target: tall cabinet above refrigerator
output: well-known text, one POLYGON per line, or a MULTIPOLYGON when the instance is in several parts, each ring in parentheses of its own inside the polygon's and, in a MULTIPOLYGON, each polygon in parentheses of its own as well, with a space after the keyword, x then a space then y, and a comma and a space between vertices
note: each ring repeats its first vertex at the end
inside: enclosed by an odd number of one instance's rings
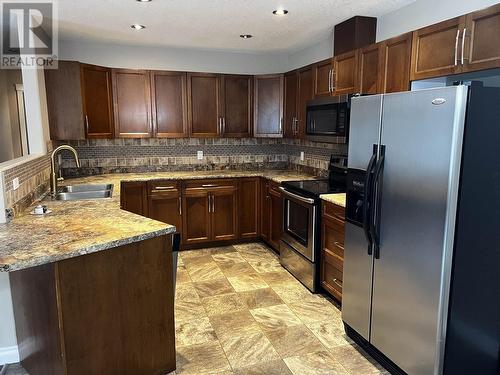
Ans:
POLYGON ((496 275, 500 262, 500 225, 495 213, 500 212, 500 158, 497 151, 500 140, 500 89, 462 85, 443 88, 354 98, 352 104, 348 165, 344 274, 342 316, 348 335, 378 359, 393 373, 419 375, 468 373, 464 371, 487 374, 498 369, 499 340, 498 329, 500 287, 496 275))

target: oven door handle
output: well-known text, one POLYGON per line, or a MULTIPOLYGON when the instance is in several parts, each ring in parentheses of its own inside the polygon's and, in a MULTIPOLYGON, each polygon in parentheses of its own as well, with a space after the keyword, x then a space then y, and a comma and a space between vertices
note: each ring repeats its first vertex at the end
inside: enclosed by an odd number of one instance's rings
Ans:
POLYGON ((284 188, 280 186, 279 189, 286 195, 301 202, 309 204, 314 204, 315 202, 315 200, 314 199, 306 198, 300 196, 296 194, 292 193, 288 191, 284 188))

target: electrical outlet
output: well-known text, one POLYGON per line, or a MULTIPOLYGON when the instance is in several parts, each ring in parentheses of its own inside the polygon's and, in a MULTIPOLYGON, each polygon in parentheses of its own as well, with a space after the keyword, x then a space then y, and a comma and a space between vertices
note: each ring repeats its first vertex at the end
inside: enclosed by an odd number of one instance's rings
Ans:
POLYGON ((19 187, 19 178, 17 177, 13 179, 12 182, 13 186, 13 190, 17 190, 19 187))
POLYGON ((197 151, 197 159, 199 160, 203 160, 203 151, 197 151))
POLYGON ((302 150, 300 153, 300 160, 303 161, 305 160, 305 154, 302 150))

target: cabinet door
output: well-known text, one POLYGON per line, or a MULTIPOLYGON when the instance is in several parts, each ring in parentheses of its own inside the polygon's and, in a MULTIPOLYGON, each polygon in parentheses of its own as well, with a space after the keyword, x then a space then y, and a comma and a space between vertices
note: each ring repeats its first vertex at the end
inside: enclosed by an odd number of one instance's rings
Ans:
POLYGON ((223 75, 221 78, 221 93, 220 102, 221 108, 220 115, 222 118, 222 135, 226 137, 247 137, 251 135, 252 123, 252 89, 253 77, 245 75, 223 75))
POLYGON ((187 104, 186 81, 186 73, 180 72, 166 72, 154 71, 150 73, 151 80, 152 102, 152 116, 154 133, 156 137, 170 138, 183 137, 188 137, 187 120, 187 104))
POLYGON ((150 218, 175 226, 178 233, 182 233, 182 201, 180 187, 178 183, 174 181, 152 181, 148 183, 148 213, 150 218))
POLYGON ((298 122, 297 120, 298 136, 302 138, 305 134, 306 122, 306 103, 313 98, 313 67, 307 67, 307 68, 299 70, 298 91, 298 103, 297 112, 298 122))
POLYGON ((298 76, 297 71, 293 71, 285 74, 284 79, 284 137, 293 138, 298 136, 297 117, 297 106, 298 84, 298 76))
POLYGON ((270 241, 270 232, 271 234, 270 228, 271 218, 269 188, 269 181, 263 178, 261 181, 261 235, 264 240, 268 242, 270 241))
POLYGON ((206 242, 210 239, 210 218, 209 207, 208 190, 195 188, 193 189, 188 188, 184 190, 183 199, 183 229, 182 236, 184 245, 206 242))
POLYGON ((270 201, 270 237, 269 241, 274 248, 279 252, 280 245, 280 241, 282 236, 283 218, 283 207, 281 194, 278 189, 279 184, 271 183, 269 191, 270 201))
POLYGON ((410 79, 415 80, 454 74, 459 73, 461 69, 459 62, 460 38, 460 34, 465 25, 465 16, 462 16, 413 31, 411 72, 410 79))
POLYGON ((283 75, 264 75, 264 76, 254 76, 254 137, 282 137, 283 131, 282 127, 283 123, 283 90, 284 86, 283 81, 283 75))
POLYGON ((127 138, 144 138, 152 136, 150 87, 149 72, 140 70, 112 69, 115 122, 115 133, 118 137, 127 138))
POLYGON ((314 65, 314 96, 317 97, 326 96, 330 96, 332 92, 333 78, 332 60, 330 57, 329 59, 319 62, 314 65))
POLYGON ((373 44, 359 50, 359 92, 362 94, 375 94, 380 93, 380 76, 379 72, 380 64, 380 44, 373 44))
POLYGON ((500 3, 486 9, 468 14, 466 17, 466 23, 464 47, 463 52, 464 56, 463 61, 464 67, 464 71, 471 71, 494 68, 500 67, 500 43, 498 39, 500 35, 500 3))
POLYGON ((211 240, 215 241, 232 240, 237 238, 238 227, 237 212, 237 188, 225 188, 215 190, 210 193, 212 201, 211 216, 211 240))
POLYGON ((120 205, 121 209, 140 215, 144 216, 148 216, 148 208, 147 191, 147 187, 145 182, 121 182, 120 193, 120 205))
POLYGON ((380 93, 386 93, 408 91, 410 88, 410 73, 411 53, 412 33, 408 33, 403 35, 386 40, 382 43, 381 52, 380 76, 381 80, 380 85, 380 93))
POLYGON ((80 66, 78 62, 70 61, 58 61, 58 69, 48 69, 44 71, 49 121, 50 136, 51 140, 85 140, 84 122, 81 85, 80 66))
POLYGON ((192 137, 217 137, 221 131, 221 119, 219 113, 219 75, 215 74, 199 73, 188 73, 188 116, 189 132, 192 137))
POLYGON ((259 235, 260 209, 259 211, 260 201, 260 178, 248 178, 240 179, 238 193, 238 212, 239 232, 240 238, 254 238, 259 235))
POLYGON ((114 134, 113 109, 111 84, 111 69, 97 66, 82 64, 81 69, 83 111, 85 118, 85 130, 87 138, 113 138, 114 134))
POLYGON ((359 83, 358 66, 359 50, 355 50, 334 57, 334 81, 335 95, 344 94, 355 93, 359 91, 359 83))

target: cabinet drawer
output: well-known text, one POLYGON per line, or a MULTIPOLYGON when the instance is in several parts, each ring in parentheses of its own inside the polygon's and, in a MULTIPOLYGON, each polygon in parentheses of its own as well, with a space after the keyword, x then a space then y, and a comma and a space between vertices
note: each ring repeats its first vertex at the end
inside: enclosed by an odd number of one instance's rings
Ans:
POLYGON ((343 258, 342 258, 337 254, 327 249, 323 249, 323 261, 341 270, 343 269, 343 258))
POLYGON ((325 288, 336 297, 341 301, 342 295, 342 288, 343 272, 336 267, 330 264, 325 262, 323 265, 323 274, 322 283, 325 288))
POLYGON ((180 182, 173 180, 157 180, 153 181, 148 181, 148 191, 149 195, 160 194, 167 194, 178 193, 180 190, 180 182))
POLYGON ((184 183, 185 189, 212 189, 225 188, 229 187, 236 188, 236 181, 232 179, 202 179, 198 180, 189 180, 184 183))
POLYGON ((333 218, 344 221, 345 219, 345 208, 329 202, 324 201, 322 202, 323 210, 323 216, 330 217, 328 218, 333 218))

